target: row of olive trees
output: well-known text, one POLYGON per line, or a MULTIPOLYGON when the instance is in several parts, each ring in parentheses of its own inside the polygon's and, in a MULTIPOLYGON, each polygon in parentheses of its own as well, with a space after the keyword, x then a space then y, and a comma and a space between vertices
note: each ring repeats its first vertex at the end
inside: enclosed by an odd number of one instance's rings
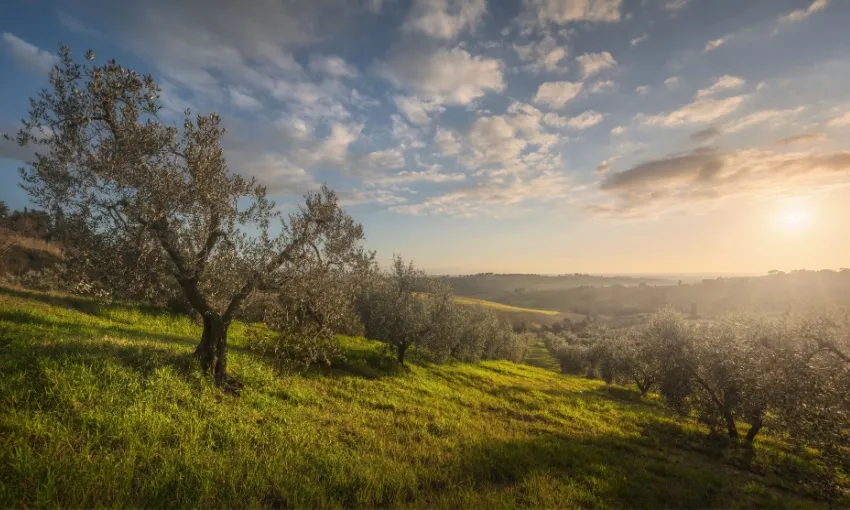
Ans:
POLYGON ((74 282, 76 291, 122 299, 140 299, 184 308, 202 319, 203 331, 195 352, 203 367, 220 382, 233 382, 227 372, 227 334, 233 320, 241 317, 265 322, 271 329, 254 343, 282 360, 296 351, 303 362, 327 361, 333 354, 334 333, 361 331, 392 346, 401 362, 410 346, 420 348, 439 360, 451 357, 464 360, 521 356, 521 344, 492 313, 455 306, 447 289, 398 259, 389 274, 376 271, 373 252, 363 249, 364 231, 339 205, 337 195, 325 186, 307 195, 297 211, 284 217, 266 195, 266 187, 229 169, 220 145, 224 132, 217 114, 192 116, 188 110, 180 128, 160 120, 159 89, 151 76, 144 76, 110 61, 102 65, 74 62, 69 48, 62 46, 59 63, 49 74, 50 87, 31 100, 30 114, 17 134, 6 138, 36 149, 35 158, 20 171, 31 200, 48 212, 58 229, 57 240, 64 247, 65 280, 74 282))
POLYGON ((481 359, 501 358, 519 361, 523 356, 527 343, 522 335, 515 334, 508 323, 491 310, 456 303, 451 288, 444 283, 430 277, 396 255, 388 272, 375 274, 365 282, 356 298, 356 307, 365 329, 365 336, 385 342, 394 352, 398 361, 404 363, 407 352, 412 347, 428 355, 432 360, 443 361, 451 358, 463 361, 477 361, 481 359))
POLYGON ((709 426, 713 433, 721 429, 735 441, 742 436, 741 423, 748 424, 743 440, 750 445, 765 426, 786 436, 796 445, 816 448, 822 455, 826 476, 816 481, 821 491, 834 498, 839 490, 838 473, 850 473, 850 323, 845 316, 822 316, 797 319, 744 316, 726 317, 706 322, 690 322, 673 310, 664 310, 653 315, 645 325, 623 332, 599 330, 589 339, 551 335, 545 341, 566 372, 584 373, 622 384, 635 384, 643 394, 655 390, 673 410, 684 416, 694 416, 709 426))

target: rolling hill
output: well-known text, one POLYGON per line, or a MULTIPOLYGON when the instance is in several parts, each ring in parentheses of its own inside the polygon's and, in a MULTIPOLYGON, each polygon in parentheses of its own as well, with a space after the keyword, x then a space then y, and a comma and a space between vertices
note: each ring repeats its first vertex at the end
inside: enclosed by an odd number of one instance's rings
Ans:
POLYGON ((757 443, 755 451, 725 448, 706 439, 704 428, 679 420, 631 390, 507 361, 436 365, 422 361, 401 369, 385 359, 378 343, 358 338, 341 338, 348 354, 328 368, 317 367, 301 375, 282 376, 269 361, 246 347, 246 325, 232 326, 230 368, 246 385, 239 397, 222 391, 200 373, 191 353, 201 330, 192 320, 124 304, 103 305, 77 297, 0 288, 0 501, 0 507, 161 507, 320 508, 385 507, 424 508, 578 508, 671 507, 683 508, 820 507, 802 482, 812 463, 770 436, 757 443))

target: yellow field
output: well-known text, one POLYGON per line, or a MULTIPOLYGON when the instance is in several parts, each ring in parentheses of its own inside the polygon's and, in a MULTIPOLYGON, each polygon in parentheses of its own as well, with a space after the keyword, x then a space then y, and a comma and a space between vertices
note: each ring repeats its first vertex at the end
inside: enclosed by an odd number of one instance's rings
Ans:
POLYGON ((508 312, 518 312, 542 314, 544 315, 555 316, 561 314, 557 311, 532 309, 513 306, 475 298, 456 296, 455 301, 462 304, 477 305, 508 312))

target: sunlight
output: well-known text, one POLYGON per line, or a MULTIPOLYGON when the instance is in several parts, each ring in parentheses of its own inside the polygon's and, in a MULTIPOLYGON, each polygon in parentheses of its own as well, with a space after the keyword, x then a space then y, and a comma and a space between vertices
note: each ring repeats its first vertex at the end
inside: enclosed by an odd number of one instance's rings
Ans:
POLYGON ((781 230, 788 232, 798 232, 806 229, 812 224, 812 215, 810 210, 801 204, 794 204, 784 207, 780 210, 777 223, 781 230))

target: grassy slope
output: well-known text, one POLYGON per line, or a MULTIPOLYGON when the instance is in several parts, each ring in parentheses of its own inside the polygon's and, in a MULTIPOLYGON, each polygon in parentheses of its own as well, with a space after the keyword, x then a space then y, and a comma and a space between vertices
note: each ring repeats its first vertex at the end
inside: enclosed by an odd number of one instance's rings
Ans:
POLYGON ((538 339, 529 345, 529 348, 523 360, 523 363, 533 366, 556 372, 560 372, 560 366, 558 362, 551 354, 545 346, 542 340, 538 339))
POLYGON ((31 506, 343 507, 368 506, 511 508, 518 506, 561 508, 814 506, 791 481, 777 474, 803 468, 800 462, 764 440, 752 462, 743 451, 722 451, 707 444, 703 431, 670 418, 651 402, 642 402, 632 391, 508 362, 488 362, 475 365, 412 366, 394 374, 372 367, 378 346, 365 340, 348 339, 349 361, 338 369, 282 378, 263 360, 243 348, 244 326, 232 328, 231 370, 247 384, 240 398, 225 394, 200 376, 190 354, 200 329, 187 319, 145 313, 127 306, 98 306, 86 300, 0 289, 0 498, 0 507, 31 506))
POLYGON ((477 305, 495 309, 496 310, 508 312, 520 312, 555 316, 561 314, 558 311, 533 309, 514 306, 476 298, 456 296, 455 301, 462 304, 477 305))

